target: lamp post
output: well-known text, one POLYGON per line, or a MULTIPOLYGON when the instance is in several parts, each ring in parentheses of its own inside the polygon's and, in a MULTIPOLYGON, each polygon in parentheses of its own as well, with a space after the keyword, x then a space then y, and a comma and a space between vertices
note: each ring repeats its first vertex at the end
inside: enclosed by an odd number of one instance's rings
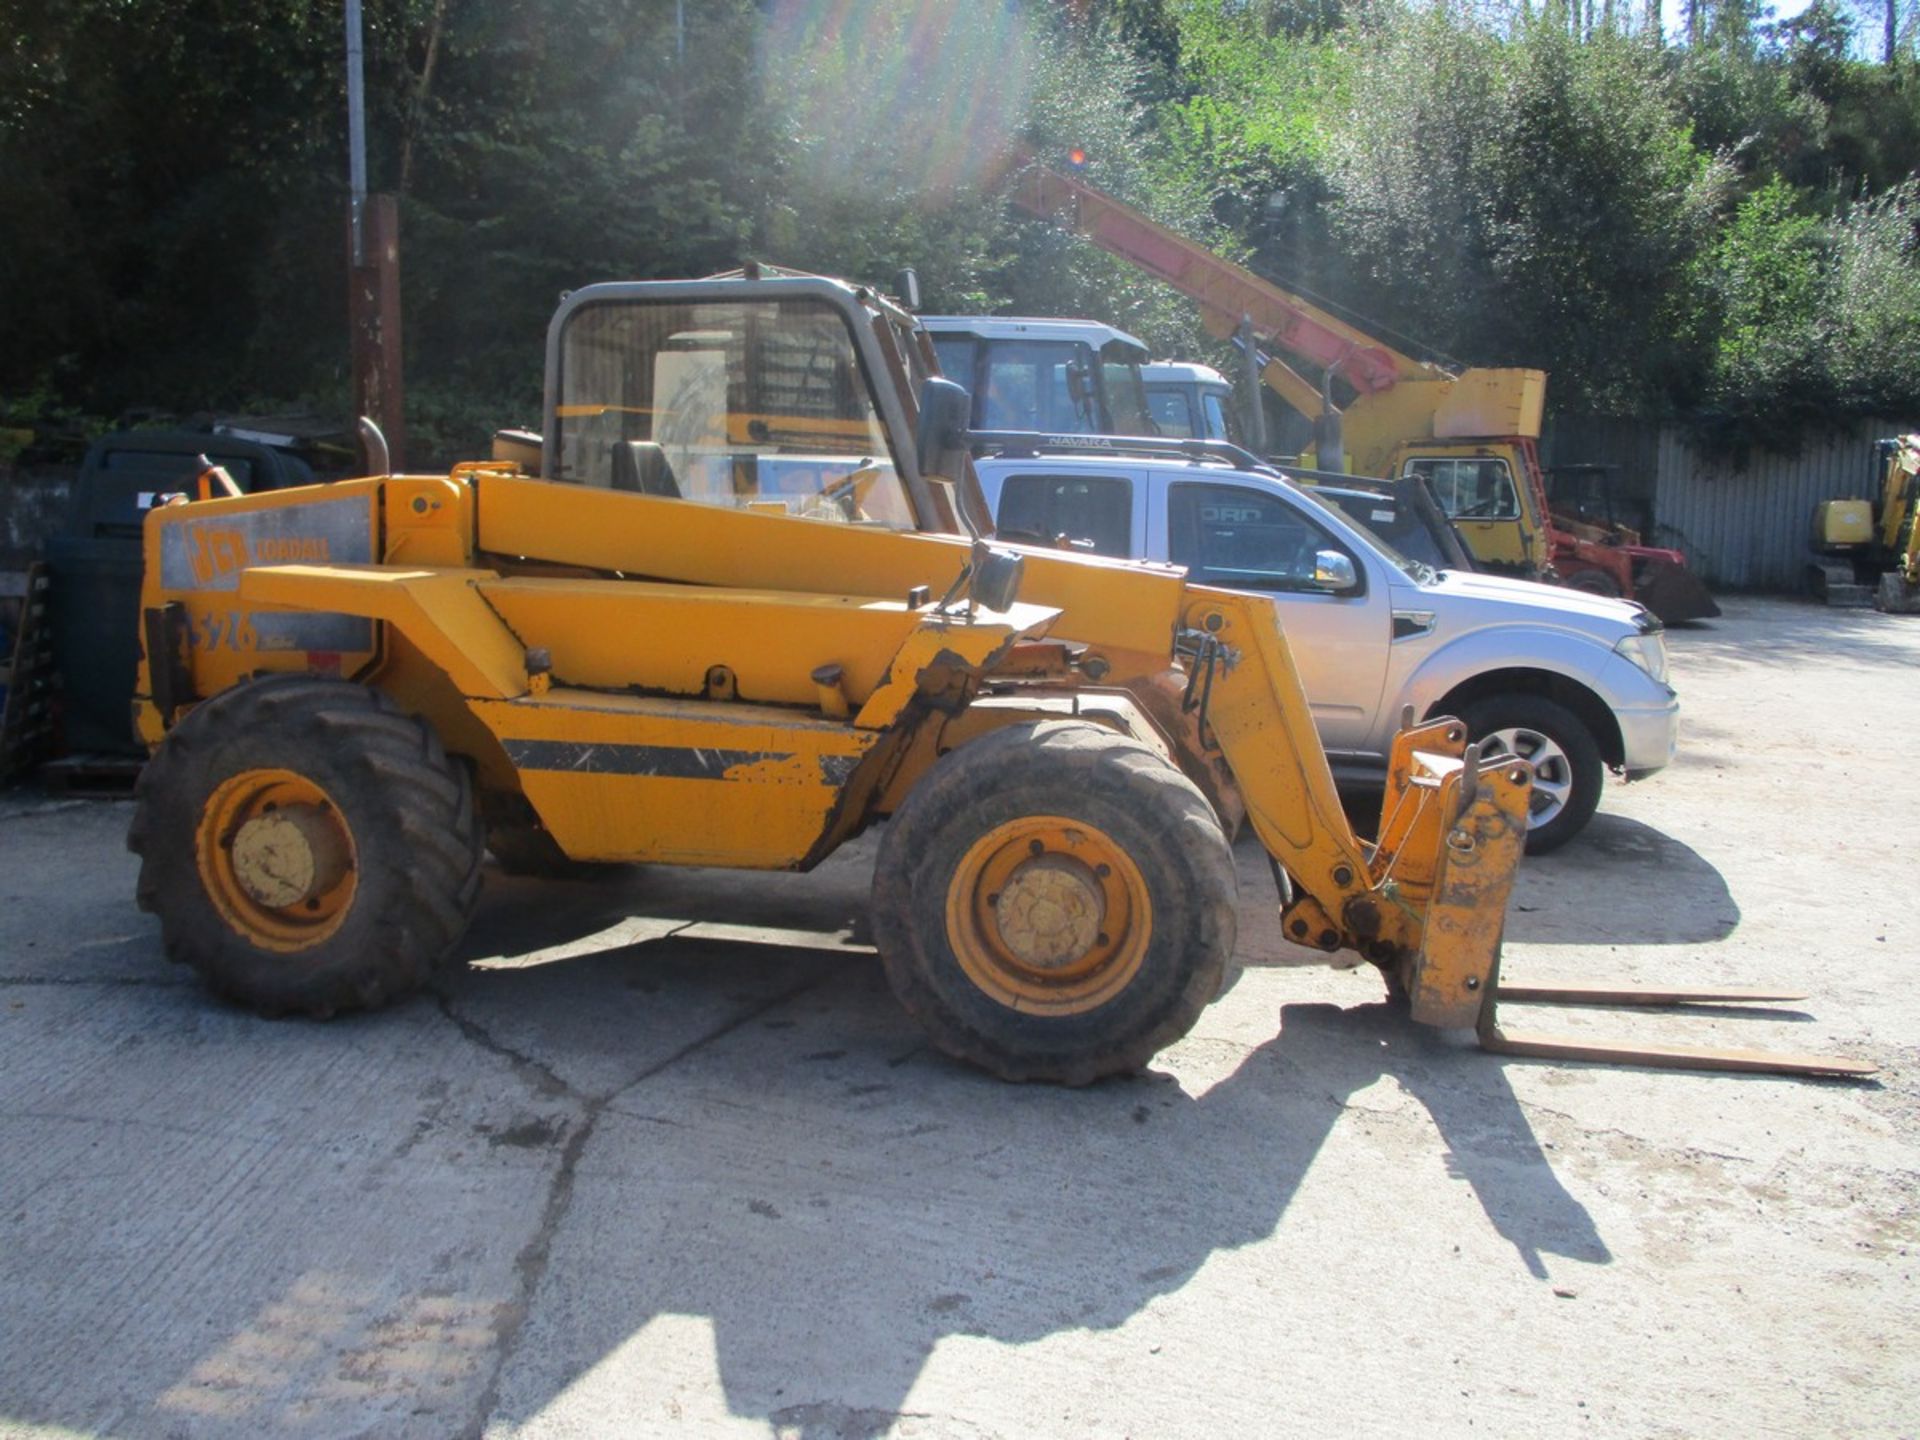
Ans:
POLYGON ((350 196, 348 225, 349 325, 354 414, 372 419, 384 436, 391 467, 399 468, 405 448, 404 393, 402 376, 397 197, 389 193, 367 194, 361 0, 345 0, 350 196))

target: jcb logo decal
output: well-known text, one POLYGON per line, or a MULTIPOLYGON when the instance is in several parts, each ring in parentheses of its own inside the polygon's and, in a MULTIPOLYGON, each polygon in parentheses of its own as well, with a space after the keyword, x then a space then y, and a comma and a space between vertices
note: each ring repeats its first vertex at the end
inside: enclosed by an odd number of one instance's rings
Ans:
POLYGON ((203 525, 189 525, 188 530, 189 550, 195 582, 200 586, 210 585, 216 578, 242 569, 248 564, 246 538, 240 530, 218 529, 203 525))
POLYGON ((284 564, 310 562, 324 563, 331 558, 328 540, 324 537, 275 537, 258 540, 254 546, 254 564, 284 564))
POLYGON ((332 557, 326 537, 266 537, 254 541, 250 559, 246 535, 238 530, 192 525, 188 527, 190 556, 196 585, 205 587, 216 578, 245 568, 249 563, 266 565, 309 562, 324 563, 332 557))
POLYGON ((190 506, 186 514, 164 509, 154 512, 154 523, 160 527, 162 585, 168 590, 235 591, 246 568, 253 565, 367 563, 374 559, 371 496, 363 494, 230 513, 208 512, 190 506))

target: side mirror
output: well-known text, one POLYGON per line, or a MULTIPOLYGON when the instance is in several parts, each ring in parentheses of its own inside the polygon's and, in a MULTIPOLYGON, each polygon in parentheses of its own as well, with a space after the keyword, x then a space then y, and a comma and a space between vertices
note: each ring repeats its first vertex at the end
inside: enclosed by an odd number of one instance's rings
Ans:
POLYGON ((1323 549, 1316 552, 1312 579, 1314 588, 1338 593, 1355 588, 1358 582, 1357 572, 1352 558, 1343 552, 1330 549, 1323 549))
POLYGON ((1085 406, 1093 399, 1094 391, 1090 367, 1080 362, 1075 362, 1068 365, 1065 370, 1065 376, 1069 398, 1075 406, 1085 406))
POLYGON ((934 377, 925 381, 920 396, 916 452, 919 471, 923 477, 959 483, 966 472, 968 427, 972 408, 972 397, 966 388, 952 381, 934 377))

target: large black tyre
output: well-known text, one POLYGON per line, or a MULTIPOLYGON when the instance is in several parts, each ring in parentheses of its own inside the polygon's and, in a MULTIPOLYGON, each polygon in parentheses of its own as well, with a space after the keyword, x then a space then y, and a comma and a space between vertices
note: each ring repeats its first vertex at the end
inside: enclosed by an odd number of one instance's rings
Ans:
POLYGON ((1236 882, 1231 850, 1213 810, 1192 782, 1148 747, 1085 722, 1012 724, 949 753, 913 790, 887 826, 877 858, 872 900, 874 936, 894 994, 942 1051, 1005 1079, 1078 1085, 1143 1068, 1156 1052, 1186 1033, 1219 991, 1237 937, 1236 882))
POLYGON ((160 745, 140 776, 128 845, 141 859, 137 902, 159 917, 167 956, 194 969, 214 992, 266 1015, 303 1013, 320 1019, 342 1010, 376 1008, 420 988, 461 937, 477 900, 484 843, 467 767, 447 756, 433 730, 378 691, 349 682, 304 676, 278 676, 239 684, 191 711, 160 745))
POLYGON ((1528 855, 1546 854, 1569 842, 1588 823, 1601 797, 1606 769, 1598 744, 1587 725, 1569 709, 1543 696, 1524 693, 1499 693, 1471 703, 1461 715, 1472 740, 1494 742, 1483 746, 1483 756, 1511 754, 1528 761, 1535 769, 1532 810, 1525 848, 1528 855))

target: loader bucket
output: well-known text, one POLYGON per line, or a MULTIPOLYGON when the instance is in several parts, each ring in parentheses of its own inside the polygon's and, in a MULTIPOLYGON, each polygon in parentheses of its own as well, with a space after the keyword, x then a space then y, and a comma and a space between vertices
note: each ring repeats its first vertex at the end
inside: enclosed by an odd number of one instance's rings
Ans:
POLYGON ((1663 559, 1647 559, 1636 567, 1634 597, 1665 624, 1716 617, 1722 613, 1703 582, 1688 569, 1663 559))

